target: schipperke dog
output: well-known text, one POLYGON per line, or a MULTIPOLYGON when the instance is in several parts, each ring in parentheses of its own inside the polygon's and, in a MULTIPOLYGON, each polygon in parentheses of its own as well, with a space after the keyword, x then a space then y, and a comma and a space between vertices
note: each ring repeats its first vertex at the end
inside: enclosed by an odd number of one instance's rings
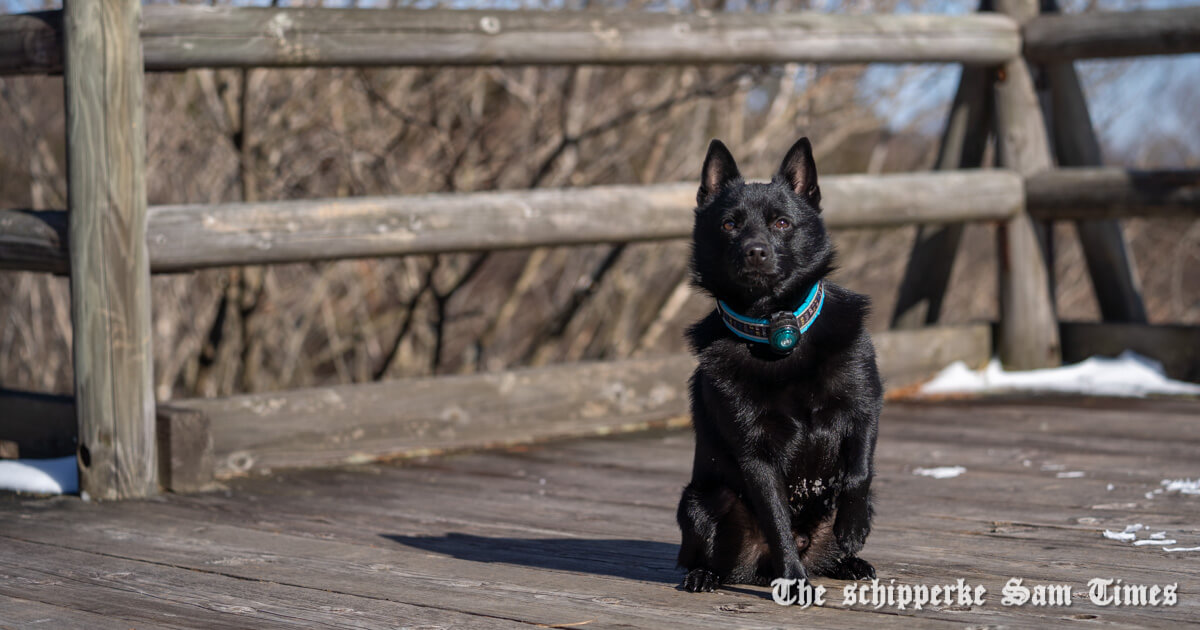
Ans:
POLYGON ((717 299, 716 309, 688 330, 689 345, 700 361, 689 385, 696 442, 692 478, 683 492, 677 514, 683 537, 677 563, 687 572, 681 587, 689 591, 710 591, 725 583, 768 584, 776 578, 804 579, 814 575, 850 580, 875 577, 874 567, 857 556, 870 531, 872 512, 870 488, 882 392, 873 345, 865 328, 869 299, 825 280, 834 267, 835 253, 821 218, 820 195, 810 142, 804 137, 792 146, 770 183, 745 183, 728 149, 718 140, 712 141, 704 162, 695 215, 691 268, 693 284, 717 299))

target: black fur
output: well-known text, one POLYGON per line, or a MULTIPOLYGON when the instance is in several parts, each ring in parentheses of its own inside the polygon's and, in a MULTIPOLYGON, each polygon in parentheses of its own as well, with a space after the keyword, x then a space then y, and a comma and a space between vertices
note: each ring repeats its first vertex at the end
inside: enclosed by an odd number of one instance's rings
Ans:
MULTIPOLYGON (((874 577, 874 567, 857 556, 869 533, 872 515, 870 488, 882 390, 873 347, 865 328, 869 299, 825 280, 826 295, 821 314, 790 354, 780 356, 764 344, 743 341, 726 329, 716 310, 689 329, 687 338, 700 363, 691 380, 691 401, 696 444, 692 478, 683 493, 677 515, 683 533, 678 563, 687 571, 682 587, 690 591, 708 591, 727 583, 767 584, 774 578, 830 577, 847 580, 874 577)), ((696 212, 691 266, 693 283, 743 315, 767 320, 774 312, 796 309, 813 283, 832 272, 835 254, 820 215, 820 194, 809 142, 805 137, 793 146, 770 184, 745 184, 726 146, 714 139, 706 156, 696 212)))

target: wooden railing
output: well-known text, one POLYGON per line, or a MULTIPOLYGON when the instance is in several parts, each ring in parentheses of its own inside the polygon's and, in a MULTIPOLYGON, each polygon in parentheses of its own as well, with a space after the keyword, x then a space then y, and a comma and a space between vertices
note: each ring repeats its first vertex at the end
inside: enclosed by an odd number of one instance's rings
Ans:
MULTIPOLYGON (((75 416, 82 490, 97 498, 122 498, 201 487, 214 477, 273 467, 332 463, 670 423, 687 409, 684 382, 693 362, 686 356, 657 358, 155 404, 151 384, 149 274, 217 266, 684 238, 690 234, 695 183, 369 198, 147 207, 144 180, 143 72, 210 67, 532 64, 945 62, 965 64, 935 173, 823 178, 827 224, 834 229, 921 224, 893 320, 895 330, 877 336, 881 365, 894 384, 923 376, 957 358, 979 363, 993 352, 988 326, 926 327, 936 320, 963 222, 997 222, 1001 227, 1001 303, 996 352, 1015 368, 1051 365, 1081 348, 1103 348, 1121 333, 1056 322, 1037 222, 1078 220, 1105 319, 1144 324, 1144 312, 1115 218, 1196 215, 1200 202, 1198 172, 1130 172, 1102 167, 1070 59, 1200 51, 1200 8, 1073 16, 1038 15, 1034 0, 985 0, 981 14, 967 16, 770 14, 693 15, 504 11, 280 9, 141 5, 137 0, 71 1, 62 11, 0 16, 0 74, 62 72, 65 78, 69 205, 66 211, 0 211, 0 268, 70 274, 76 387, 74 400, 0 396, 11 413, 0 421, 0 432, 31 414, 58 417, 34 443, 61 444, 65 415, 75 416), (1058 116, 1054 156, 1032 78, 1034 71, 1049 75, 1058 116), (997 135, 1000 169, 979 170, 988 133, 997 135), (1087 168, 1054 170, 1054 162, 1087 168)), ((1149 354, 1199 338, 1194 329, 1138 327, 1133 347, 1149 354)), ((1172 369, 1192 366, 1172 354, 1172 369)))

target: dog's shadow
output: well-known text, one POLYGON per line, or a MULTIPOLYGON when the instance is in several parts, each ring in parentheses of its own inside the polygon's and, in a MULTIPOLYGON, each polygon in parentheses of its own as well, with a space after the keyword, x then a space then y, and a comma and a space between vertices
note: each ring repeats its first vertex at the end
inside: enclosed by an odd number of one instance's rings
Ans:
POLYGON ((678 584, 683 572, 675 567, 678 545, 654 541, 621 539, 565 538, 530 538, 488 537, 457 533, 449 533, 441 536, 416 536, 381 534, 384 538, 406 546, 474 562, 511 564, 546 569, 605 575, 641 581, 678 584))

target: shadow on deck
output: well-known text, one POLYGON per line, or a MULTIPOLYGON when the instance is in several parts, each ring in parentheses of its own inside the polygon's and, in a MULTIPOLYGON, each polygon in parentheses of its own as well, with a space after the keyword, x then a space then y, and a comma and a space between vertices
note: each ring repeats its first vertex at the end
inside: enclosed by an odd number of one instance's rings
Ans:
POLYGON ((986 605, 937 605, 920 610, 841 605, 843 583, 827 580, 827 606, 803 610, 777 607, 762 588, 748 587, 696 595, 678 591, 674 507, 691 465, 691 435, 685 431, 650 432, 416 461, 403 465, 281 472, 232 482, 225 491, 115 504, 85 504, 75 498, 39 499, 11 497, 0 504, 0 627, 189 628, 400 627, 781 627, 865 627, 894 622, 923 627, 976 625, 1026 627, 1105 623, 1120 626, 1175 626, 1200 620, 1200 552, 1167 552, 1167 548, 1200 547, 1200 497, 1169 490, 1161 481, 1200 476, 1200 402, 1173 400, 1044 399, 1033 401, 891 403, 882 421, 878 457, 876 528, 863 555, 874 563, 885 583, 933 586, 963 580, 987 587, 986 605), (1088 598, 1087 581, 1097 576, 1150 585, 1178 584, 1178 604, 1172 607, 1096 606, 1088 598), (1002 588, 1014 576, 1027 584, 1068 584, 1072 589, 1071 606, 1001 606, 1002 588), (1175 543, 1138 545, 1102 538, 1101 531, 1140 523, 1175 543), (959 478, 935 479, 913 474, 914 468, 955 465, 968 469, 959 478))

